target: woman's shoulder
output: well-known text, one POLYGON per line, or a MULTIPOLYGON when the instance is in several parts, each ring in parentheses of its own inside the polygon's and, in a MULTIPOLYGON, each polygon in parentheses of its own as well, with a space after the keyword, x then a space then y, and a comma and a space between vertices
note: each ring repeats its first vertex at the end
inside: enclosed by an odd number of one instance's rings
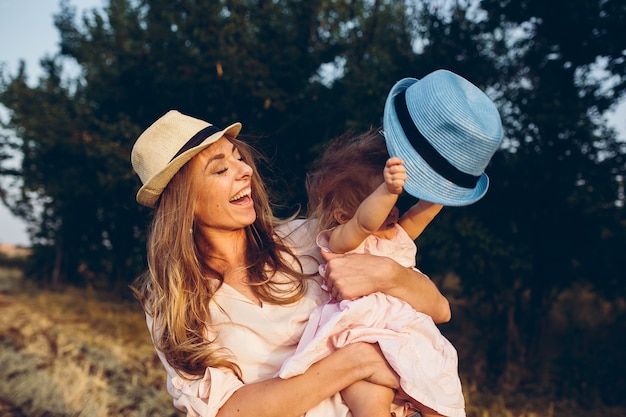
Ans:
POLYGON ((311 256, 319 260, 319 249, 316 244, 315 239, 318 232, 317 220, 300 218, 287 221, 278 225, 276 229, 277 234, 294 252, 298 256, 306 255, 311 256))
POLYGON ((277 235, 283 239, 288 239, 296 243, 310 239, 315 236, 317 229, 315 220, 300 218, 285 221, 277 225, 276 229, 277 235))

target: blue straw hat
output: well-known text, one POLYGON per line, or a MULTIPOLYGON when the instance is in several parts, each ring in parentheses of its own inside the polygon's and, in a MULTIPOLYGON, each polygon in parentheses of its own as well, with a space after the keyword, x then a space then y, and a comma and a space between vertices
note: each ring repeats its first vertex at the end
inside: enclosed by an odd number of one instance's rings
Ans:
POLYGON ((465 79, 447 70, 437 70, 420 79, 405 78, 395 84, 388 95, 384 109, 383 126, 386 143, 390 155, 403 159, 408 175, 404 188, 408 193, 417 198, 450 206, 462 206, 472 204, 484 196, 490 182, 484 171, 491 158, 502 142, 503 132, 500 116, 495 105, 481 90, 465 79))

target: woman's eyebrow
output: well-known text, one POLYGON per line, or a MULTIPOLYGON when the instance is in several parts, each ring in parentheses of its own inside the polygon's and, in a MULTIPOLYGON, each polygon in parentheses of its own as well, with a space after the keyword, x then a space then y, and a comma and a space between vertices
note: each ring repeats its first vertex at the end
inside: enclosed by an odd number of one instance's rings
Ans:
MULTIPOLYGON (((205 165, 204 169, 206 169, 213 161, 218 160, 225 159, 225 157, 226 157, 224 153, 222 153, 214 155, 208 159, 205 165)), ((237 149, 235 145, 233 145, 232 149, 232 153, 234 153, 237 149)))

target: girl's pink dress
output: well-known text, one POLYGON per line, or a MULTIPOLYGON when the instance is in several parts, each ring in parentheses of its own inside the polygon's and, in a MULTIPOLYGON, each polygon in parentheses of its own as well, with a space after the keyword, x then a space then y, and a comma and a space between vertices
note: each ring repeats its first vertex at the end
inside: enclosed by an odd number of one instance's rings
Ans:
MULTIPOLYGON (((303 373, 313 364, 344 345, 357 342, 378 343, 387 361, 399 376, 402 389, 411 397, 441 414, 450 417, 465 417, 465 404, 458 372, 458 361, 456 349, 440 332, 430 316, 415 311, 408 303, 382 293, 375 293, 352 301, 329 302, 316 308, 310 317, 295 354, 283 364, 278 374, 283 379, 303 373)), ((373 254, 390 257, 406 267, 414 267, 417 247, 401 226, 396 225, 396 237, 391 240, 370 236, 352 252, 373 254)), ((316 244, 327 251, 331 230, 320 232, 316 244)), ((324 275, 323 265, 319 271, 324 275)))

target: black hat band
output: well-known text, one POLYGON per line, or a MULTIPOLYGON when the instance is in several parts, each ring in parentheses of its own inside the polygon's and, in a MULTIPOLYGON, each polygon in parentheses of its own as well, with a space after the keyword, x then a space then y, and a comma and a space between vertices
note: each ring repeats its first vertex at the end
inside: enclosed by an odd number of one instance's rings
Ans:
POLYGON ((170 162, 179 156, 183 153, 199 145, 208 137, 221 130, 223 130, 212 125, 203 129, 198 132, 183 145, 175 155, 171 158, 170 162))
POLYGON ((470 189, 474 188, 481 176, 475 176, 461 171, 444 158, 427 140, 414 124, 409 113, 406 102, 406 89, 394 97, 394 105, 399 122, 405 135, 414 149, 434 171, 458 186, 470 189))

